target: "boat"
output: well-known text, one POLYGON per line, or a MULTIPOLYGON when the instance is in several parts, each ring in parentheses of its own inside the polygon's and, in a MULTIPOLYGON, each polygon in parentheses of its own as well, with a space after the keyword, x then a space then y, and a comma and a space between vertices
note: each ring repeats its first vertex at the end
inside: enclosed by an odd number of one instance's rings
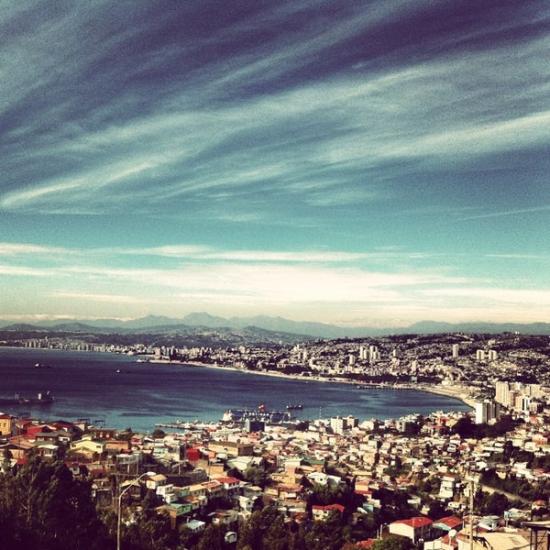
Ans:
POLYGON ((53 368, 49 365, 42 363, 39 362, 34 364, 33 368, 40 369, 50 369, 53 368))
POLYGON ((270 424, 279 424, 293 421, 294 419, 288 411, 279 411, 275 410, 271 411, 267 409, 265 405, 261 404, 257 409, 227 409, 224 413, 221 421, 225 423, 243 423, 248 420, 255 421, 261 421, 270 424))
POLYGON ((303 405, 301 404, 289 404, 285 406, 287 410, 303 410, 303 405))
POLYGON ((117 374, 122 372, 121 371, 120 369, 116 369, 116 371, 115 371, 117 374))
POLYGON ((40 392, 34 397, 26 397, 21 395, 17 393, 12 397, 0 397, 0 404, 3 405, 37 405, 42 406, 51 405, 54 401, 54 396, 48 391, 44 393, 40 392))

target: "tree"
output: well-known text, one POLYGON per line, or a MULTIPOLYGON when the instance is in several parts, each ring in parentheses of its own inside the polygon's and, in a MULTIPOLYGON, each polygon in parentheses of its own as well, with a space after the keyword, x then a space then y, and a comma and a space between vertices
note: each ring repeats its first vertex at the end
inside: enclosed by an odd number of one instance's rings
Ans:
POLYGON ((267 476, 264 468, 258 466, 252 465, 247 468, 244 473, 244 479, 264 489, 267 481, 267 476))
POLYGON ((262 541, 263 548, 271 550, 287 550, 289 545, 288 542, 288 535, 282 515, 278 515, 275 520, 267 530, 262 541))
POLYGON ((430 503, 429 508, 428 515, 431 519, 436 520, 441 518, 447 515, 447 510, 443 504, 439 500, 435 500, 430 503))
POLYGON ((383 539, 376 541, 373 547, 374 550, 409 550, 413 548, 413 545, 409 539, 398 535, 390 535, 383 539))
POLYGON ((332 512, 326 521, 315 521, 310 530, 305 536, 305 541, 307 550, 339 550, 344 543, 342 530, 342 526, 340 514, 336 512, 332 512))
POLYGON ((485 502, 482 508, 482 512, 485 514, 496 515, 501 516, 510 506, 510 502, 508 498, 503 494, 498 492, 493 492, 485 502))
POLYGON ((0 515, 3 525, 7 527, 12 541, 3 541, 3 548, 7 550, 13 548, 40 548, 44 550, 59 550, 67 548, 83 550, 105 547, 107 535, 104 527, 97 515, 91 496, 90 486, 88 482, 74 479, 67 467, 61 462, 48 463, 35 456, 15 474, 10 473, 0 476, 0 515))
POLYGON ((224 530, 220 527, 212 525, 209 525, 205 530, 197 546, 197 550, 223 550, 224 542, 224 530))

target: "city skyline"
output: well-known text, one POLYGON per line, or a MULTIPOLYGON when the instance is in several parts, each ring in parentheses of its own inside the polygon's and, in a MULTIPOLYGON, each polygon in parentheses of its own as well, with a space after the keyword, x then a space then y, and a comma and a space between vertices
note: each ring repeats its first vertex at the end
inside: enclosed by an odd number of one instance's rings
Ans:
POLYGON ((310 0, 289 2, 241 2, 229 7, 218 2, 91 3, 7 3, 0 18, 0 72, 4 77, 0 97, 0 285, 0 318, 28 320, 45 317, 134 318, 150 314, 176 316, 203 310, 222 316, 262 314, 329 323, 368 326, 401 326, 427 319, 438 321, 538 322, 550 319, 549 170, 550 166, 549 9, 538 2, 342 2, 330 4, 310 0))

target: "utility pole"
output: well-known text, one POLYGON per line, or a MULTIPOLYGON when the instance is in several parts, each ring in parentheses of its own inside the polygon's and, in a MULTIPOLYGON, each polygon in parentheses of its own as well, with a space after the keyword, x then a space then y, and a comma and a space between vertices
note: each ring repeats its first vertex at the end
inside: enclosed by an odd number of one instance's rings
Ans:
POLYGON ((470 477, 468 480, 469 482, 469 546, 470 550, 474 550, 473 539, 473 522, 474 500, 474 479, 470 477))

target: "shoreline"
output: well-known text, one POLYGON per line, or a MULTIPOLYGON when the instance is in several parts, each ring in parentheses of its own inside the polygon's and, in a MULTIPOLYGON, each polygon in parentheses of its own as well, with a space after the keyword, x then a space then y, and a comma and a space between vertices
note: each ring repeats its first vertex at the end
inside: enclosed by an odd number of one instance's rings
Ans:
POLYGON ((417 385, 401 384, 368 383, 339 378, 325 378, 317 376, 303 376, 295 374, 288 374, 271 371, 261 371, 247 370, 239 367, 231 366, 222 366, 214 364, 191 360, 187 361, 171 360, 150 360, 146 362, 156 364, 168 364, 215 369, 264 376, 294 380, 305 382, 311 381, 315 382, 345 384, 357 386, 367 389, 378 389, 409 390, 429 393, 446 397, 458 400, 471 409, 474 409, 475 401, 468 393, 467 387, 459 386, 452 387, 450 386, 417 385))
MULTIPOLYGON (((352 385, 367 389, 378 389, 409 390, 429 393, 457 400, 465 405, 470 409, 474 409, 476 400, 470 394, 467 386, 452 386, 412 384, 406 384, 368 383, 340 378, 327 378, 316 376, 302 376, 298 374, 288 374, 272 371, 259 371, 249 370, 234 366, 222 366, 215 364, 192 360, 184 360, 151 359, 142 359, 138 364, 158 364, 200 367, 263 376, 308 382, 331 383, 352 385)), ((129 358, 135 357, 134 361, 138 363, 138 358, 145 356, 132 356, 115 352, 96 352, 123 356, 129 358)), ((35 349, 33 348, 23 348, 19 346, 2 346, 2 348, 25 349, 35 349)), ((56 351, 77 351, 83 353, 91 353, 84 350, 52 350, 56 351)))

